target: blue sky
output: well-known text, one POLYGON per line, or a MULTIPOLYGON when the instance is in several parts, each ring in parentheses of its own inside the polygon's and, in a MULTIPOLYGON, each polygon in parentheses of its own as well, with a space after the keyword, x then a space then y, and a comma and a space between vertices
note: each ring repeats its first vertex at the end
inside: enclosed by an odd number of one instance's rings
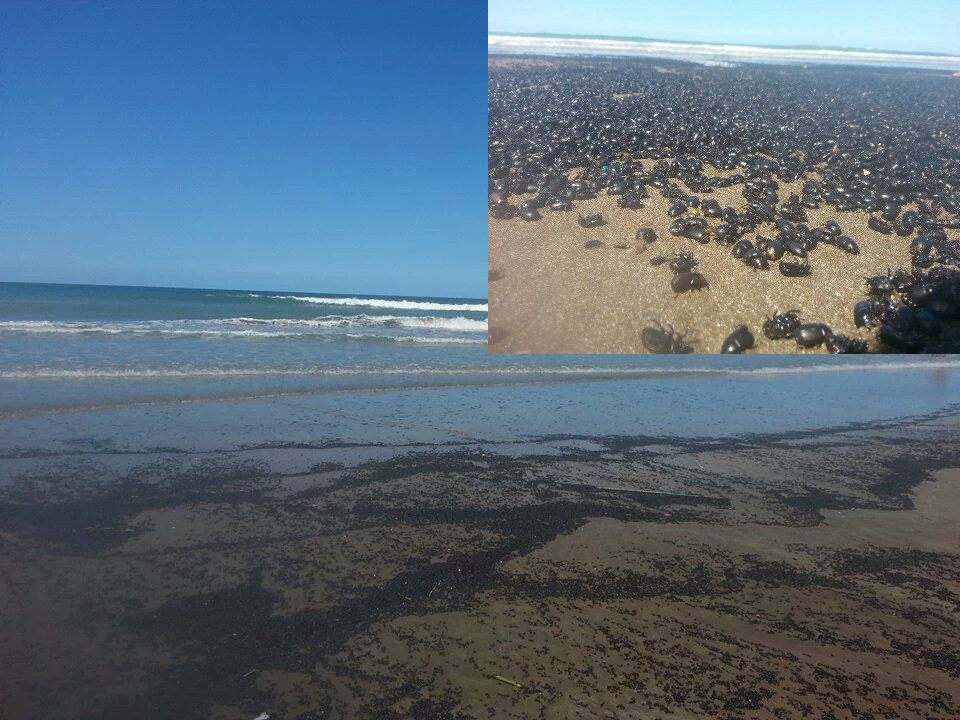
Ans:
POLYGON ((590 0, 489 0, 488 30, 508 32, 545 32, 649 37, 658 39, 779 45, 804 44, 960 54, 960 3, 955 0, 912 0, 908 2, 885 0, 722 0, 590 0))
POLYGON ((0 9, 0 280, 108 283, 486 297, 486 81, 485 6, 459 2, 378 4, 299 2, 51 2, 3 0, 0 9))

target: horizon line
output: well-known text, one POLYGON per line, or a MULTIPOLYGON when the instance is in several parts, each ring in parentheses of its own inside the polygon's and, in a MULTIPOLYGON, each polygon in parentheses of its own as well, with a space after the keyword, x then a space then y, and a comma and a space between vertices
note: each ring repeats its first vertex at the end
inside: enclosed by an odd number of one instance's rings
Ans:
POLYGON ((947 52, 893 50, 844 46, 812 45, 798 44, 792 45, 696 40, 676 40, 638 36, 544 32, 529 32, 497 31, 488 29, 488 36, 497 35, 520 37, 548 37, 578 39, 591 39, 645 42, 654 42, 674 44, 714 45, 742 47, 749 48, 753 47, 789 50, 814 50, 848 52, 862 52, 896 55, 918 55, 934 57, 960 57, 960 49, 953 53, 947 52))
POLYGON ((350 297, 391 300, 395 299, 404 300, 415 300, 419 299, 434 300, 464 300, 489 302, 489 298, 457 296, 416 296, 411 294, 395 295, 390 295, 356 292, 332 292, 270 289, 185 286, 143 285, 103 283, 68 282, 0 280, 0 285, 12 284, 27 285, 62 285, 82 287, 103 287, 145 289, 178 290, 198 290, 269 293, 294 293, 304 295, 318 295, 349 298, 350 297))

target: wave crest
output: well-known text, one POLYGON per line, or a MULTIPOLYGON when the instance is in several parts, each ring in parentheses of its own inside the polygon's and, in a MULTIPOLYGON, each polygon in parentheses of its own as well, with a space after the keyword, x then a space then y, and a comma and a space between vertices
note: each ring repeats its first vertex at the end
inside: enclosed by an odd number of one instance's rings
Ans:
POLYGON ((487 313, 488 309, 488 303, 444 303, 414 300, 391 300, 375 298, 352 297, 346 298, 332 298, 312 296, 288 295, 274 295, 264 296, 253 292, 250 297, 266 297, 277 300, 285 300, 317 304, 356 307, 365 307, 410 310, 449 311, 487 313))
POLYGON ((292 337, 335 338, 336 334, 329 331, 340 329, 372 329, 417 330, 448 334, 481 334, 487 331, 487 322, 460 316, 451 318, 432 316, 346 316, 334 315, 314 319, 264 318, 230 318, 199 320, 161 320, 101 322, 30 320, 22 321, 0 321, 0 334, 55 334, 78 335, 251 338, 292 337))

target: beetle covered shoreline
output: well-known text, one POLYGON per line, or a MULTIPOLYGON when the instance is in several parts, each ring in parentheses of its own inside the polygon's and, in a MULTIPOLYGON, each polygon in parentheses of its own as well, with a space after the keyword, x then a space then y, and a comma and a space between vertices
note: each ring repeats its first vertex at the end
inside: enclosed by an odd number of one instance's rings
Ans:
POLYGON ((716 353, 736 326, 747 325, 758 340, 751 352, 956 352, 960 344, 960 80, 940 71, 820 66, 759 66, 716 67, 649 59, 490 56, 488 217, 489 221, 491 350, 495 352, 645 352, 641 332, 657 323, 673 326, 699 352, 716 353), (808 349, 790 339, 772 340, 759 332, 766 319, 794 308, 805 323, 828 327, 827 342, 808 349), (650 260, 692 253, 703 282, 678 282, 668 269, 650 260), (872 302, 870 322, 859 326, 853 309, 862 301, 872 302))

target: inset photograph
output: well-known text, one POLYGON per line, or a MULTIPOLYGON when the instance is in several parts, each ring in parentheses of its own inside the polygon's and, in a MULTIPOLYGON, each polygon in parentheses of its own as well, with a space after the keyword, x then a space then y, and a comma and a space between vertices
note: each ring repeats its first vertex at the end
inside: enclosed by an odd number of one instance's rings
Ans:
POLYGON ((960 56, 915 52, 653 41, 636 38, 490 32, 489 39, 489 350, 495 353, 954 353, 960 345, 960 56))

